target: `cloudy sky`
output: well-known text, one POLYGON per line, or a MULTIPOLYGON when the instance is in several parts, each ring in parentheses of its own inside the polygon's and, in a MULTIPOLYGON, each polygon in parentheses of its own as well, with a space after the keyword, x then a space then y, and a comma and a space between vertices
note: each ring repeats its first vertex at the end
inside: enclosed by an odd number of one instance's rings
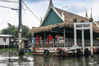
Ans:
MULTIPOLYGON (((64 10, 77 14, 83 16, 85 16, 86 10, 88 11, 88 16, 90 17, 91 8, 92 8, 93 16, 96 21, 99 20, 98 17, 99 19, 99 12, 98 14, 99 10, 99 0, 53 0, 53 2, 54 6, 61 9, 65 6, 69 6, 67 7, 65 7, 64 10)), ((4 8, 0 7, 0 30, 6 28, 8 25, 9 22, 10 24, 18 26, 18 11, 9 9, 8 8, 4 8)), ((24 0, 27 5, 35 14, 39 19, 43 18, 45 14, 48 7, 49 1, 50 0, 24 0)), ((24 4, 23 5, 23 13, 22 22, 25 26, 26 25, 30 27, 28 28, 37 27, 40 25, 40 21, 26 8, 24 4)), ((0 6, 5 6, 13 8, 18 8, 18 3, 13 3, 5 2, 1 2, 5 0, 0 0, 0 6)), ((18 2, 18 0, 8 0, 10 1, 14 1, 18 2)))

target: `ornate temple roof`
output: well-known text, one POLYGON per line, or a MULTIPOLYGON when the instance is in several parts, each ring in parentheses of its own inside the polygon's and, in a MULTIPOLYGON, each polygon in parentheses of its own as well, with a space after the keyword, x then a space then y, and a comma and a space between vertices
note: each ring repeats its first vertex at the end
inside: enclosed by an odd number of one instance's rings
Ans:
MULTIPOLYGON (((89 22, 89 19, 85 17, 79 16, 79 15, 70 12, 72 12, 64 11, 64 10, 60 9, 53 6, 52 0, 50 0, 49 6, 44 18, 42 21, 40 27, 37 27, 37 28, 33 28, 30 30, 30 32, 44 32, 44 31, 51 31, 57 24, 59 28, 63 28, 63 27, 69 27, 69 28, 73 28, 73 25, 74 23, 73 23, 73 20, 75 18, 77 19, 77 22, 81 22, 82 20, 84 20, 84 22, 89 22), (58 19, 62 19, 60 20, 61 22, 56 22, 56 23, 54 23, 55 21, 50 24, 48 24, 46 23, 46 25, 43 25, 45 22, 51 22, 52 20, 51 19, 57 20, 57 19, 54 19, 55 16, 53 18, 50 17, 50 20, 49 21, 46 21, 49 17, 48 16, 49 16, 49 14, 52 14, 50 13, 52 9, 56 14, 59 17, 58 19), (65 18, 63 18, 62 13, 63 13, 65 18), (62 20, 62 21, 61 21, 62 20)), ((99 33, 99 29, 96 26, 95 24, 93 24, 93 30, 94 30, 94 32, 98 32, 99 33)))

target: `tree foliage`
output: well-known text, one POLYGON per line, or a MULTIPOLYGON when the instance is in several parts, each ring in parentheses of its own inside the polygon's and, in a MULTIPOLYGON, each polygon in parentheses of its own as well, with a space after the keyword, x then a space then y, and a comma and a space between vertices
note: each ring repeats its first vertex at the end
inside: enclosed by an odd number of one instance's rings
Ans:
POLYGON ((8 23, 8 27, 2 30, 1 31, 2 35, 3 34, 15 35, 13 36, 17 38, 18 36, 18 28, 16 26, 9 24, 8 23))
POLYGON ((32 38, 31 33, 29 33, 30 28, 29 30, 28 26, 23 25, 22 30, 22 34, 23 38, 31 38, 31 36, 32 38))
MULTIPOLYGON (((5 34, 14 35, 15 38, 18 38, 18 27, 10 24, 8 24, 8 27, 2 30, 1 31, 2 34, 5 34)), ((29 32, 30 28, 29 30, 28 26, 23 25, 22 28, 22 37, 25 38, 31 38, 31 34, 29 32)))

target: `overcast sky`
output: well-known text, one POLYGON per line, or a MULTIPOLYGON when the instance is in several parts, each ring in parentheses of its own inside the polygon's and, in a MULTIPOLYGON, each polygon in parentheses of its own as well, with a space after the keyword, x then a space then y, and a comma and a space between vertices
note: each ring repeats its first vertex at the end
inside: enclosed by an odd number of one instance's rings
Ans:
MULTIPOLYGON (((67 7, 65 7, 64 10, 77 14, 83 16, 85 16, 86 10, 88 11, 88 15, 90 18, 91 7, 92 9, 94 20, 99 20, 98 17, 99 19, 99 12, 98 14, 99 10, 99 0, 53 0, 53 2, 54 6, 61 9, 65 6, 69 6, 67 7)), ((6 28, 8 25, 9 22, 10 24, 18 26, 18 11, 13 10, 5 8, 2 8, 0 7, 0 30, 6 28)), ((49 4, 49 0, 24 0, 27 5, 27 7, 28 5, 30 9, 37 15, 39 19, 43 18, 45 14, 49 4)), ((36 19, 34 15, 33 16, 29 10, 28 12, 28 10, 24 5, 23 3, 23 13, 22 22, 25 26, 26 25, 30 27, 28 28, 37 27, 40 25, 40 21, 37 19, 36 19)), ((18 3, 12 3, 4 2, 0 2, 0 6, 4 6, 15 8, 18 8, 18 3)), ((9 0, 12 1, 19 1, 17 0, 9 0)), ((1 1, 3 0, 0 0, 1 1)))

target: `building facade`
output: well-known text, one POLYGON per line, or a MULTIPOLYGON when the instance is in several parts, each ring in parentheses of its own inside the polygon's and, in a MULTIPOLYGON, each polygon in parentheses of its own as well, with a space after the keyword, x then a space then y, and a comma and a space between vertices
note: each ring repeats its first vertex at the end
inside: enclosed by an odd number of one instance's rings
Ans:
MULTIPOLYGON (((74 45, 74 24, 73 20, 76 19, 78 20, 75 22, 89 22, 89 18, 87 17, 83 17, 76 14, 65 11, 55 7, 54 6, 52 2, 52 0, 50 0, 49 6, 44 18, 41 22, 41 23, 40 27, 34 28, 33 28, 29 31, 34 34, 34 38, 35 37, 38 35, 42 37, 43 43, 44 45, 43 46, 47 43, 44 41, 46 41, 49 34, 50 34, 52 35, 54 40, 52 41, 54 41, 53 44, 57 44, 56 43, 55 41, 57 36, 64 38, 63 40, 66 40, 61 42, 66 42, 65 43, 65 44, 63 43, 62 47, 63 46, 70 47, 74 45)), ((94 42, 94 46, 98 46, 99 44, 99 39, 98 41, 99 33, 99 29, 93 22, 93 34, 94 42)), ((90 44, 90 34, 89 30, 86 30, 85 33, 85 46, 89 46, 90 44)), ((77 31, 77 44, 78 46, 82 46, 81 43, 82 42, 81 39, 81 31, 77 31)), ((59 40, 59 39, 60 38, 56 39, 59 40)), ((58 42, 59 44, 59 41, 58 42)))

